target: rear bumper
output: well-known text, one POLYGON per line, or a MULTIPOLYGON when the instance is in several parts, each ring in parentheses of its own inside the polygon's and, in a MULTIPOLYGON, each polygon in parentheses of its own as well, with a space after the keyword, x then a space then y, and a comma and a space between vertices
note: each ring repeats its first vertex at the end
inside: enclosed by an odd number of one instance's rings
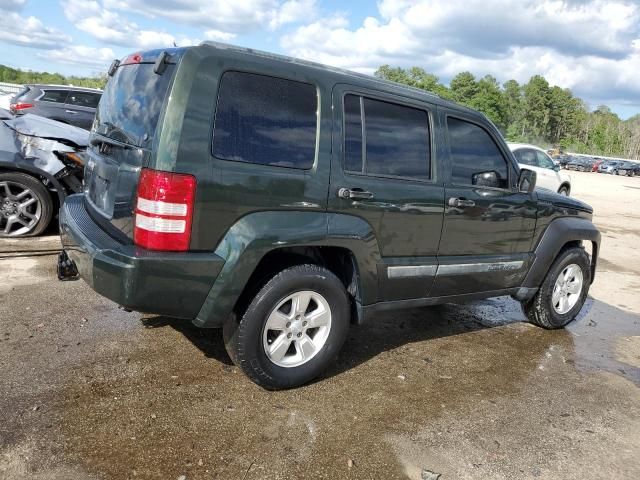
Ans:
POLYGON ((223 259, 211 252, 157 252, 143 249, 131 244, 123 244, 111 237, 91 218, 84 204, 84 196, 80 194, 68 197, 60 211, 60 231, 63 247, 76 266, 80 275, 96 292, 129 309, 139 311, 189 319, 196 317, 224 263, 223 259))

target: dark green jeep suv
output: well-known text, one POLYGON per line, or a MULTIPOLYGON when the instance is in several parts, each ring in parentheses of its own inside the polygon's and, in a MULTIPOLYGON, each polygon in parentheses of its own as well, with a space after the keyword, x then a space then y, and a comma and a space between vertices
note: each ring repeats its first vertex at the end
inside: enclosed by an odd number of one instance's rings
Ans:
POLYGON ((582 307, 594 275, 600 235, 591 221, 592 208, 576 200, 541 190, 534 191, 535 173, 520 169, 499 132, 483 115, 421 91, 370 77, 281 56, 206 42, 195 47, 138 53, 112 65, 109 80, 98 107, 87 152, 84 193, 68 197, 60 214, 61 234, 68 259, 62 259, 99 293, 129 309, 183 318, 200 327, 221 327, 230 357, 253 381, 269 389, 298 386, 321 374, 342 348, 350 323, 362 324, 378 311, 505 295, 521 300, 529 321, 546 328, 560 328, 572 320, 582 307))

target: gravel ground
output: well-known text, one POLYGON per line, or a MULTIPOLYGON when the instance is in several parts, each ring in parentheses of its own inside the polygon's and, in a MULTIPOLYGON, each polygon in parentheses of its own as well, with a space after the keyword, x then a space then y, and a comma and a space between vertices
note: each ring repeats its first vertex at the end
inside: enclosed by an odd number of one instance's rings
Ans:
POLYGON ((268 393, 251 383, 227 358, 219 331, 200 331, 184 321, 124 312, 80 282, 57 282, 55 272, 56 237, 0 242, 0 478, 5 479, 293 479, 303 478, 354 479, 460 479, 640 479, 640 221, 640 179, 573 172, 574 194, 596 207, 595 221, 603 233, 602 258, 589 300, 579 319, 564 331, 546 331, 527 324, 517 304, 508 298, 389 313, 362 327, 354 327, 336 365, 318 382, 292 391, 268 393))

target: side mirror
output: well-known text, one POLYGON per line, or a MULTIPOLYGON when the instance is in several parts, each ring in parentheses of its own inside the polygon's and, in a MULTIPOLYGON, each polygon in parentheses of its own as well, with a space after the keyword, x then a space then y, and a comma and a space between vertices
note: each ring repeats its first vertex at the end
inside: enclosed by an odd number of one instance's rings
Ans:
POLYGON ((536 172, 528 169, 521 169, 518 179, 518 191, 526 193, 530 193, 534 190, 536 183, 536 172))
POLYGON ((474 186, 487 187, 500 188, 500 175, 495 171, 486 171, 473 174, 472 179, 472 183, 474 186))
POLYGON ((554 164, 553 169, 553 170, 557 172, 560 171, 561 168, 559 164, 554 164))

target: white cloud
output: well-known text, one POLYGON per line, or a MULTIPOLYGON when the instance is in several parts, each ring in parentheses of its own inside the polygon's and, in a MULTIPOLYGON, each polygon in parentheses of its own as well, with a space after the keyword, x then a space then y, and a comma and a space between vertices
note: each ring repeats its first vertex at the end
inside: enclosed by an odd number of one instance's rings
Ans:
POLYGON ((105 71, 116 56, 115 52, 110 48, 98 48, 76 45, 54 50, 51 50, 39 55, 40 57, 60 63, 95 67, 105 71))
POLYGON ((71 37, 57 29, 45 26, 39 19, 33 16, 25 17, 13 11, 4 11, 0 8, 0 42, 4 42, 21 46, 36 48, 47 49, 56 48, 71 41, 71 37))
POLYGON ((204 32, 204 35, 207 40, 218 41, 223 42, 227 42, 235 38, 237 34, 226 32, 221 31, 212 29, 204 32))
POLYGON ((205 0, 182 0, 178 2, 146 0, 104 0, 104 7, 112 9, 133 12, 151 17, 161 17, 177 23, 186 24, 225 32, 238 33, 248 32, 260 28, 276 28, 286 24, 309 20, 315 13, 315 0, 205 0))
POLYGON ((378 16, 366 18, 360 25, 351 28, 343 17, 318 20, 299 27, 281 38, 281 46, 291 55, 370 73, 383 64, 406 66, 419 65, 447 80, 457 73, 468 70, 478 75, 492 74, 502 81, 513 78, 523 82, 535 74, 542 74, 554 84, 572 88, 577 94, 604 100, 632 96, 640 103, 640 83, 636 77, 640 67, 640 2, 627 0, 381 0, 378 4, 378 16))
POLYGON ((126 47, 133 49, 142 49, 170 47, 175 44, 179 46, 191 45, 199 42, 184 36, 176 36, 166 32, 140 29, 135 23, 131 22, 116 12, 111 11, 105 8, 98 2, 94 0, 62 0, 62 4, 66 17, 77 28, 91 35, 104 43, 126 47))

